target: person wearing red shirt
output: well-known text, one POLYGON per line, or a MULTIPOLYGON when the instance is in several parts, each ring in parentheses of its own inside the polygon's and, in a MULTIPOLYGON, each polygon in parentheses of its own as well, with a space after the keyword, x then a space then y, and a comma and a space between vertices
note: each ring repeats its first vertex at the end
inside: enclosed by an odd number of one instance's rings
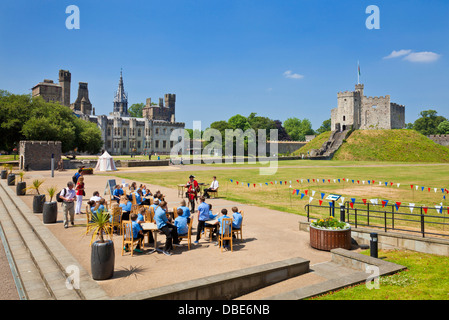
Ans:
POLYGON ((75 214, 79 214, 81 213, 81 209, 83 197, 85 193, 84 188, 84 177, 82 176, 80 176, 77 181, 76 188, 75 187, 76 193, 76 201, 75 214))
POLYGON ((192 175, 190 175, 188 183, 186 185, 187 190, 186 195, 188 197, 191 207, 191 212, 194 213, 195 207, 195 201, 197 201, 197 195, 199 190, 199 186, 197 181, 193 179, 196 178, 192 175))

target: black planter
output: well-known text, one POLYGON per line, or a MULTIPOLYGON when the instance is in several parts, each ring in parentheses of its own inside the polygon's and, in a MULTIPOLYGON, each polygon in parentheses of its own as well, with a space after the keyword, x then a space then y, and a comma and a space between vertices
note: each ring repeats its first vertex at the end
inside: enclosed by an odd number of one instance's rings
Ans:
POLYGON ((98 242, 100 241, 96 241, 92 244, 91 255, 91 266, 92 278, 95 280, 106 280, 112 278, 114 271, 115 257, 114 244, 111 240, 107 240, 103 243, 98 242))
POLYGON ((26 193, 26 182, 18 182, 16 186, 16 194, 19 196, 25 195, 26 193))
POLYGON ((7 177, 7 172, 9 171, 5 170, 3 170, 0 172, 1 176, 1 179, 6 179, 7 177))
POLYGON ((56 223, 58 211, 57 202, 53 201, 54 202, 44 202, 43 207, 43 223, 46 224, 52 224, 56 223))
POLYGON ((12 174, 12 173, 8 175, 7 178, 7 182, 8 186, 12 186, 15 185, 15 174, 12 174))
POLYGON ((35 195, 33 199, 33 213, 42 213, 43 211, 43 205, 45 201, 45 195, 35 195))

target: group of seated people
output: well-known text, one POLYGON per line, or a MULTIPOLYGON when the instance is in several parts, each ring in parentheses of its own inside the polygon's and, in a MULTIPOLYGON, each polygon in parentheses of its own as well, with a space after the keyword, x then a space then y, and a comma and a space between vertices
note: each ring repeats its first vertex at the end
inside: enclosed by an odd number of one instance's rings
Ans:
MULTIPOLYGON (((154 222, 156 223, 158 230, 166 236, 166 240, 164 248, 162 252, 167 255, 171 255, 172 248, 180 245, 180 241, 179 237, 187 235, 191 218, 192 220, 191 212, 184 199, 181 201, 176 213, 173 214, 174 219, 167 217, 167 203, 162 193, 158 191, 153 194, 142 184, 138 189, 135 182, 130 185, 130 193, 126 195, 121 185, 117 185, 114 191, 112 200, 117 202, 122 209, 122 216, 121 220, 132 220, 133 239, 143 239, 147 232, 150 244, 154 243, 153 235, 151 231, 147 230, 143 230, 141 224, 145 222, 145 205, 152 207, 154 211, 154 222), (137 205, 142 206, 137 213, 131 213, 132 209, 132 194, 134 194, 137 205), (149 197, 152 197, 152 202, 149 197)), ((228 216, 228 210, 224 208, 219 212, 213 215, 212 205, 205 203, 205 197, 201 195, 198 210, 198 223, 196 241, 193 243, 198 244, 202 234, 204 234, 205 227, 210 227, 213 229, 212 234, 212 239, 223 234, 227 231, 222 228, 222 220, 225 218, 232 218, 232 229, 236 230, 241 228, 242 216, 237 207, 232 207, 232 216, 228 216), (218 224, 211 225, 207 222, 218 218, 218 224)), ((227 250, 230 244, 226 240, 223 245, 227 250)), ((101 203, 97 210, 101 210, 101 203)), ((141 250, 136 248, 135 251, 138 252, 141 250)), ((219 245, 218 240, 214 245, 219 245)), ((129 249, 125 247, 126 252, 129 249)))

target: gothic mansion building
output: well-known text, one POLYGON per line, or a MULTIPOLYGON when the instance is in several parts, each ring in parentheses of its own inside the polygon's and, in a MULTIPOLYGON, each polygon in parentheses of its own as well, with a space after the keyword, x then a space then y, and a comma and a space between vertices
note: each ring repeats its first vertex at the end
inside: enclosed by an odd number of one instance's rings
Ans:
POLYGON ((32 96, 41 96, 47 101, 57 101, 71 108, 75 115, 87 121, 94 122, 100 128, 104 145, 104 150, 113 155, 130 154, 169 154, 174 142, 169 140, 173 129, 184 129, 185 123, 175 121, 175 110, 176 94, 165 94, 165 98, 159 98, 159 104, 155 105, 151 103, 151 98, 147 99, 142 118, 131 117, 128 112, 128 96, 124 89, 123 77, 121 72, 118 88, 113 101, 113 111, 108 115, 95 115, 95 110, 89 100, 87 83, 79 82, 78 95, 76 101, 70 104, 70 89, 71 75, 69 71, 59 70, 59 84, 55 84, 52 80, 45 80, 32 88, 32 96))

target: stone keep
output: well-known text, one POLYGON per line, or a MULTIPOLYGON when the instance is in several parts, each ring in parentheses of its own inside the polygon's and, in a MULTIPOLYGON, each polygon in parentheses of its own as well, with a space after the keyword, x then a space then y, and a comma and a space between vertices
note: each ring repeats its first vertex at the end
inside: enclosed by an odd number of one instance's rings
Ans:
POLYGON ((61 158, 62 151, 61 150, 61 141, 20 141, 19 148, 19 152, 20 156, 19 161, 19 170, 51 170, 51 158, 53 153, 54 159, 54 167, 56 170, 57 165, 61 158))
POLYGON ((364 84, 357 84, 353 92, 348 91, 337 93, 338 107, 331 110, 331 130, 336 131, 351 129, 360 129, 364 130, 371 129, 401 129, 405 128, 405 107, 391 102, 389 94, 383 97, 368 97, 363 94, 364 84))

